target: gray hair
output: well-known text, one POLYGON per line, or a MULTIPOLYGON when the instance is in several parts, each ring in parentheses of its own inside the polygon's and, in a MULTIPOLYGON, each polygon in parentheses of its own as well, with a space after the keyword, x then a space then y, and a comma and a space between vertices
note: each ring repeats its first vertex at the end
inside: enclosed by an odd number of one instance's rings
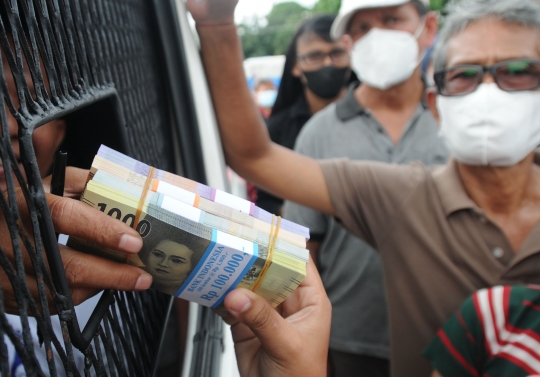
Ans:
POLYGON ((444 25, 440 32, 438 41, 434 51, 433 60, 435 72, 445 68, 447 61, 447 54, 449 41, 457 34, 464 30, 467 26, 481 19, 492 17, 508 23, 513 24, 540 29, 540 7, 538 0, 534 1, 528 0, 465 0, 457 1, 455 0, 447 6, 448 15, 444 21, 444 25))

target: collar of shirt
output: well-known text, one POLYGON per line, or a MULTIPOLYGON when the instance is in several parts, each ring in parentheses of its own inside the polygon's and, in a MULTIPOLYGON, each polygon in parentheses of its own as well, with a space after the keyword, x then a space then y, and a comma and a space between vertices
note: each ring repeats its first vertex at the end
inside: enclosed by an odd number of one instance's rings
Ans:
MULTIPOLYGON (((348 90, 344 97, 336 102, 336 114, 339 119, 343 122, 351 119, 358 115, 364 114, 369 112, 369 109, 364 108, 356 99, 354 93, 361 83, 359 82, 355 82, 349 85, 348 90)), ((425 95, 423 95, 420 105, 420 109, 416 112, 427 110, 429 109, 425 100, 425 95)))
MULTIPOLYGON (((433 172, 433 178, 438 191, 445 214, 448 217, 454 213, 461 210, 471 209, 481 216, 485 216, 484 212, 467 194, 461 178, 458 171, 456 160, 451 160, 447 165, 436 168, 433 172)), ((508 266, 508 268, 502 277, 506 279, 515 279, 522 280, 533 270, 537 273, 537 269, 533 269, 525 263, 521 263, 533 255, 540 253, 540 231, 538 231, 540 224, 537 225, 526 238, 523 243, 520 250, 516 250, 516 254, 508 266)), ((535 162, 538 166, 540 162, 540 154, 538 151, 535 156, 535 162)))
POLYGON ((457 162, 452 159, 449 163, 443 166, 435 168, 433 175, 434 182, 438 190, 445 213, 447 217, 457 211, 465 209, 472 209, 479 213, 483 212, 467 194, 459 173, 458 174, 457 162))
MULTIPOLYGON (((445 165, 434 169, 433 178, 440 195, 442 204, 447 217, 458 210, 468 209, 472 209, 481 214, 485 213, 482 209, 476 205, 472 199, 467 194, 461 178, 458 171, 457 163, 453 158, 445 165)), ((535 152, 535 164, 540 166, 540 151, 535 152)))

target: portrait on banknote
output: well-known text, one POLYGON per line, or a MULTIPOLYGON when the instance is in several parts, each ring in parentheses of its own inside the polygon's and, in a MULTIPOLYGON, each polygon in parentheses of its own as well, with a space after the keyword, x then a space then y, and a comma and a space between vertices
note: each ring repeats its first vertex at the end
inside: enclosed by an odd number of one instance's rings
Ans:
POLYGON ((179 288, 189 276, 208 248, 211 242, 195 235, 184 231, 151 216, 146 216, 143 221, 143 228, 141 228, 144 244, 139 256, 144 265, 144 269, 153 276, 153 281, 152 288, 171 295, 175 294, 179 288))

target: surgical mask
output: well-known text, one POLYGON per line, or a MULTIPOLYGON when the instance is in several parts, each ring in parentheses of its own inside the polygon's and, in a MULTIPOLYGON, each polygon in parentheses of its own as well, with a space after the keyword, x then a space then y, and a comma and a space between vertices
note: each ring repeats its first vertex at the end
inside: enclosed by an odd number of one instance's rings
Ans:
POLYGON ((277 96, 277 91, 275 90, 265 90, 257 93, 257 97, 256 95, 258 105, 264 108, 271 108, 274 104, 276 100, 277 96))
POLYGON ((469 165, 488 165, 501 167, 514 165, 522 160, 540 144, 540 92, 530 91, 506 92, 498 88, 494 82, 489 84, 480 84, 475 92, 462 96, 451 97, 437 96, 437 106, 441 119, 441 134, 456 160, 469 165))
POLYGON ((306 86, 316 95, 321 98, 330 99, 337 97, 337 96, 346 84, 350 74, 350 67, 341 68, 337 68, 331 65, 330 65, 315 71, 307 72, 303 72, 307 82, 306 86))
POLYGON ((359 77, 360 81, 380 90, 385 90, 403 82, 410 78, 422 59, 419 53, 419 48, 417 39, 423 30, 425 22, 424 20, 417 30, 414 35, 408 32, 402 31, 373 28, 363 37, 354 44, 351 56, 351 63, 353 68, 359 77))

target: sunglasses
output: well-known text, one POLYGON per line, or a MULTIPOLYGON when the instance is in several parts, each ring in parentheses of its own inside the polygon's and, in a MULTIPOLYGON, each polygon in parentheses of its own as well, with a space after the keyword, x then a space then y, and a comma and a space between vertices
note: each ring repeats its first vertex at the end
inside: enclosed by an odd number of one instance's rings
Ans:
POLYGON ((474 92, 483 80, 484 75, 488 72, 492 75, 498 87, 502 90, 509 92, 518 91, 533 90, 540 87, 540 59, 514 59, 500 62, 491 66, 471 65, 462 65, 446 68, 440 71, 435 72, 434 79, 437 88, 438 94, 445 96, 462 96, 474 92))

